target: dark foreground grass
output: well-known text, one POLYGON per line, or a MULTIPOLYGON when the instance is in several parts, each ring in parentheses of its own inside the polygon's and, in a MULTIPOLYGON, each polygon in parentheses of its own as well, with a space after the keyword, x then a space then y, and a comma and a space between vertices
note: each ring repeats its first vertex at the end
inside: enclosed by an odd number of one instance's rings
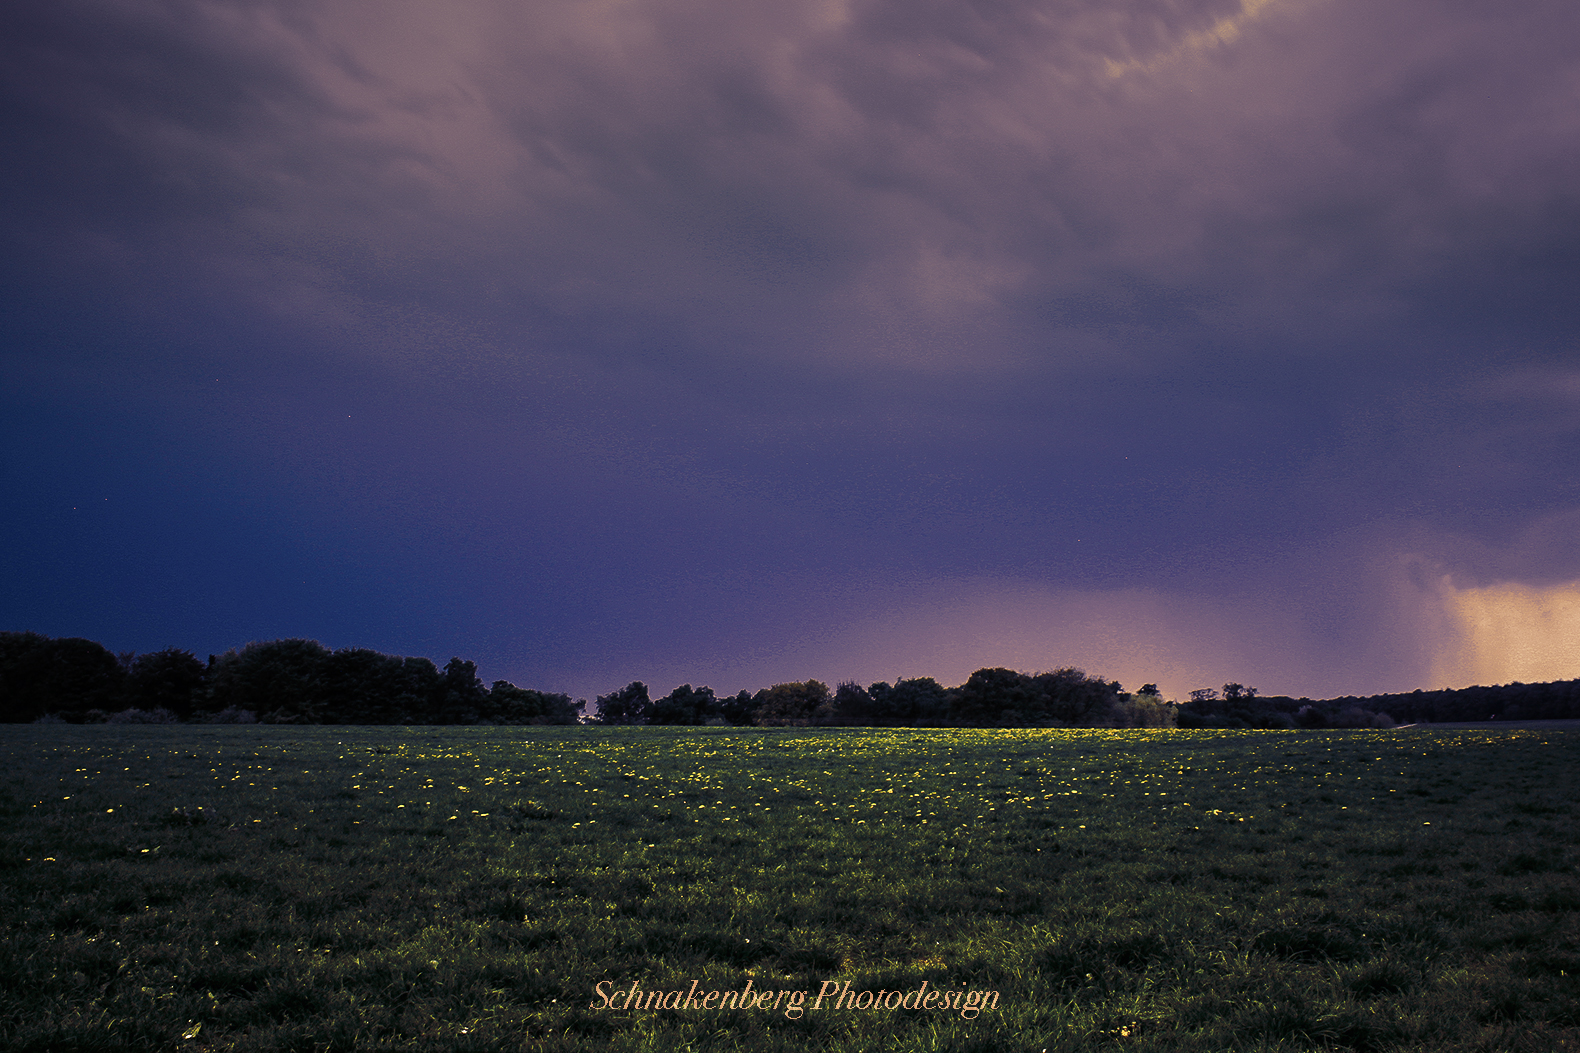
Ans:
POLYGON ((1253 732, 181 727, 53 726, 0 728, 0 1046, 8 1050, 164 1049, 723 1050, 1533 1050, 1580 1049, 1580 890, 1576 878, 1580 731, 1253 732), (603 1009, 596 990, 691 991, 712 990, 809 991, 761 1009, 603 1009), (812 1007, 825 981, 858 992, 998 992, 988 1009, 812 1007))

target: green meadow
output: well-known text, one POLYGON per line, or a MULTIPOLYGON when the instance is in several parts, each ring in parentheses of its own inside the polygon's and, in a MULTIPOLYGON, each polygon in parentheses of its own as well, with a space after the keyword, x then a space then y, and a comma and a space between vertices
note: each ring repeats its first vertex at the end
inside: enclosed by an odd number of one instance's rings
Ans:
POLYGON ((0 1047, 9 1050, 1028 1050, 1580 1050, 1579 730, 1406 730, 1395 732, 426 727, 0 726, 0 1047))

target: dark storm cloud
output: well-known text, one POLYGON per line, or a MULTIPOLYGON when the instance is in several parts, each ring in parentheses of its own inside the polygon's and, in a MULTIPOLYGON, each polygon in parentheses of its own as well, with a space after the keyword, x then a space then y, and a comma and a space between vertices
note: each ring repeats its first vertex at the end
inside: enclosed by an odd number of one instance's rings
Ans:
POLYGON ((327 601, 279 596, 259 635, 319 632, 378 647, 450 646, 520 678, 623 679, 661 668, 676 679, 889 675, 986 664, 1104 663, 1178 691, 1231 678, 1298 693, 1414 686, 1457 640, 1455 593, 1508 581, 1555 589, 1580 576, 1573 535, 1575 288, 1580 287, 1580 66, 1568 45, 1580 20, 1568 5, 1406 2, 997 3, 120 3, 11 4, 1 18, 13 336, 3 354, 24 383, 109 401, 133 379, 134 417, 237 474, 235 493, 274 518, 307 563, 355 552, 326 630, 290 622, 327 601), (368 603, 366 577, 398 565, 403 604, 368 603))

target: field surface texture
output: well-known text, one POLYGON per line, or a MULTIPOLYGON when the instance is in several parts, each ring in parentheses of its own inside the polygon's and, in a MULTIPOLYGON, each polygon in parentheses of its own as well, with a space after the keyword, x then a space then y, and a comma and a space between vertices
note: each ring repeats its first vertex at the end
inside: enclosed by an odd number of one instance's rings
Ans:
POLYGON ((559 728, 11 727, 0 728, 0 1041, 5 1050, 1108 1050, 1580 1050, 1580 825, 1575 822, 1580 730, 1548 729, 1346 732, 559 728))

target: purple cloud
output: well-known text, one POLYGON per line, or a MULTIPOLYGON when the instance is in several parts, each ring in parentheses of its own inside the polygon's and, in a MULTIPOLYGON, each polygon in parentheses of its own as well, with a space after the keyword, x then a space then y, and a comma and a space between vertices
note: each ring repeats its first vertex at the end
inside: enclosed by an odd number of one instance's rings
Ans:
POLYGON ((487 674, 592 694, 633 678, 890 676, 1010 661, 1151 680, 1232 679, 1304 695, 1414 686, 1438 670, 1504 667, 1452 656, 1470 589, 1559 589, 1580 578, 1572 544, 1574 289, 1580 266, 1580 65, 1567 44, 1580 17, 1563 5, 1229 1, 1188 4, 670 3, 418 5, 76 1, 10 4, 0 19, 0 133, 4 138, 8 410, 9 484, 27 497, 3 521, 10 542, 45 554, 0 579, 0 612, 10 627, 102 637, 114 647, 224 647, 271 634, 477 658, 487 674), (61 530, 76 496, 111 484, 129 489, 128 518, 61 530), (141 568, 95 569, 110 550, 140 554, 141 568), (1409 583, 1428 564, 1454 591, 1409 583))

